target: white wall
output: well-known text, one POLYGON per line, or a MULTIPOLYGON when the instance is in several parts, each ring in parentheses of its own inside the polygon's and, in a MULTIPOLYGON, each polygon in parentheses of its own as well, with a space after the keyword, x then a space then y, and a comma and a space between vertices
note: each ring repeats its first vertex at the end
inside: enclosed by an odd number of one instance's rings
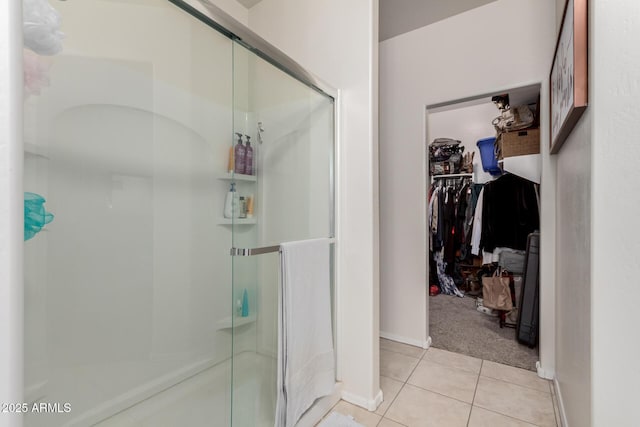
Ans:
POLYGON ((638 385, 640 381, 640 369, 637 362, 640 351, 637 315, 638 311, 640 266, 637 256, 640 252, 640 230, 636 226, 640 213, 640 202, 637 179, 638 167, 636 159, 640 158, 640 147, 637 143, 640 132, 640 114, 637 106, 640 95, 640 55, 632 40, 640 40, 640 3, 635 0, 619 0, 614 7, 606 2, 591 1, 589 11, 591 18, 591 86, 590 97, 592 144, 591 276, 592 292, 591 298, 592 328, 591 354, 592 380, 592 426, 630 426, 638 424, 638 385))
MULTIPOLYGON (((556 252, 558 256, 556 275, 557 286, 556 291, 556 379, 562 416, 569 426, 585 426, 592 425, 591 397, 592 387, 591 365, 592 361, 591 315, 592 291, 592 218, 592 139, 593 111, 590 107, 583 115, 557 156, 553 156, 557 162, 556 196, 556 252)), ((557 0, 558 28, 559 29, 566 0, 557 0)))
MULTIPOLYGON (((428 319, 425 208, 425 130, 424 107, 429 105, 471 97, 541 82, 542 105, 546 105, 548 88, 547 78, 554 42, 555 4, 553 0, 501 0, 385 41, 380 44, 381 235, 381 331, 410 343, 425 343, 428 338, 428 319)), ((551 249, 543 247, 541 303, 545 321, 553 320, 553 242, 549 239, 551 249)), ((542 232, 554 236, 554 187, 542 185, 542 232)), ((553 336, 547 335, 549 341, 541 342, 541 358, 546 370, 553 372, 553 336)), ((548 138, 547 117, 543 113, 541 129, 543 142, 548 138)), ((552 166, 548 160, 543 160, 543 183, 552 171, 552 166)), ((543 158, 548 150, 543 143, 543 158)))
POLYGON ((556 0, 556 24, 558 31, 562 22, 563 14, 566 4, 568 0, 556 0))
MULTIPOLYGON (((634 142, 640 129, 640 122, 635 104, 639 94, 640 58, 628 41, 639 38, 640 4, 632 0, 618 2, 614 10, 598 2, 589 2, 589 107, 566 141, 557 157, 557 255, 557 384, 560 394, 561 411, 566 426, 631 426, 637 424, 637 385, 640 381, 640 373, 636 360, 640 350, 636 328, 636 302, 640 296, 640 289, 636 284, 640 271, 636 256, 640 249, 637 227, 632 226, 640 214, 640 206, 634 176, 638 171, 633 162, 620 159, 636 159, 640 150, 634 142)), ((558 12, 564 9, 565 0, 557 0, 558 12)))
POLYGON ((352 402, 373 409, 379 400, 378 323, 379 286, 378 265, 378 222, 377 91, 378 5, 376 0, 356 0, 347 2, 334 0, 320 2, 287 0, 263 0, 249 11, 250 28, 331 86, 341 91, 340 115, 338 121, 340 136, 338 158, 338 216, 337 220, 338 282, 338 360, 341 379, 344 383, 344 397, 352 402))
MULTIPOLYGON (((22 337, 23 329, 22 256, 23 222, 22 167, 22 14, 20 1, 8 1, 0 5, 0 94, 0 174, 0 402, 22 402, 22 337)), ((21 426, 21 416, 17 414, 1 414, 0 419, 0 427, 21 426)))
POLYGON ((556 300, 556 375, 566 415, 570 426, 589 426, 591 421, 590 406, 591 378, 590 372, 591 358, 591 250, 591 111, 587 111, 568 139, 557 157, 557 238, 556 242, 558 254, 556 300))

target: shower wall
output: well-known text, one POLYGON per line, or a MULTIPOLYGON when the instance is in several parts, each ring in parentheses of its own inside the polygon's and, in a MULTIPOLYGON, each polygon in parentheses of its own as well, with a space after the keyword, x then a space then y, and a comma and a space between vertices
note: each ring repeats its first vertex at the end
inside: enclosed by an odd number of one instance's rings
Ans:
MULTIPOLYGON (((71 403, 72 412, 61 414, 27 414, 26 426, 86 425, 133 404, 193 374, 231 359, 231 331, 220 328, 220 321, 231 316, 231 266, 227 255, 232 242, 230 227, 215 225, 222 215, 227 183, 217 178, 226 170, 232 124, 232 42, 167 2, 90 0, 81 2, 55 2, 66 35, 62 54, 38 58, 48 71, 49 84, 25 100, 25 190, 44 195, 47 209, 56 215, 45 231, 25 243, 26 400, 71 403)), ((221 381, 217 415, 221 426, 229 420, 230 369, 227 365, 227 381, 221 381)))

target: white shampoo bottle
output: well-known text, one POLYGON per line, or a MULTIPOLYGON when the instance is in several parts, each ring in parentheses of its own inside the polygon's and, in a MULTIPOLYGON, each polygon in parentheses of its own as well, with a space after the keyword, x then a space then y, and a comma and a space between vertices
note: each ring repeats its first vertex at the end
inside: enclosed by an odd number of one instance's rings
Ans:
POLYGON ((229 219, 234 217, 234 214, 237 218, 238 214, 238 210, 237 195, 235 188, 235 183, 231 183, 229 191, 226 196, 224 208, 224 217, 229 219))

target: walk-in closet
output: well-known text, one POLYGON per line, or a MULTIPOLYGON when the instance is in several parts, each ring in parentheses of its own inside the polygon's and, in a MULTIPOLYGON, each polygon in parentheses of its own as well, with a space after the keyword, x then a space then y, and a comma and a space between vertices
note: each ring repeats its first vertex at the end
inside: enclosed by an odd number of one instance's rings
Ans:
POLYGON ((538 357, 539 292, 540 188, 539 85, 534 85, 475 98, 427 107, 427 129, 426 152, 428 157, 427 208, 427 226, 429 306, 429 328, 433 347, 534 371, 538 357))

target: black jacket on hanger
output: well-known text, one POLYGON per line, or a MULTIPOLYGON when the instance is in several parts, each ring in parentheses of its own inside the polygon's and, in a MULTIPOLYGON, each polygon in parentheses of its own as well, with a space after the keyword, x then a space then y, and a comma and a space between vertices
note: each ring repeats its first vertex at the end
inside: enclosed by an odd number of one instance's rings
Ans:
POLYGON ((526 250, 527 237, 530 233, 539 229, 539 212, 535 188, 532 182, 512 174, 506 174, 496 180, 486 184, 484 188, 482 222, 482 234, 480 247, 484 250, 491 252, 497 247, 506 247, 518 250, 526 250))

